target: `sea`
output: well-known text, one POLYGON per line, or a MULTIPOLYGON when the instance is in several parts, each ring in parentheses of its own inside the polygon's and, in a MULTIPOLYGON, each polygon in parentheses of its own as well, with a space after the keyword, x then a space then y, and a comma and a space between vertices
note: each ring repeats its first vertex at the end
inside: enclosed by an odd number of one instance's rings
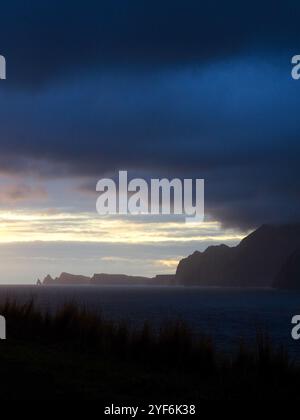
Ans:
MULTIPOLYGON (((255 341, 258 333, 267 334, 275 346, 283 346, 294 360, 300 361, 300 341, 294 340, 291 335, 293 326, 291 322, 293 316, 300 313, 300 292, 294 291, 282 291, 270 289, 249 289, 186 287, 174 286, 170 287, 156 286, 90 286, 0 286, 0 303, 8 299, 23 302, 33 299, 36 305, 46 311, 55 311, 65 303, 74 303, 93 311, 102 314, 105 318, 115 321, 126 321, 134 328, 140 328, 146 320, 156 329, 167 322, 180 320, 186 322, 192 332, 196 335, 207 335, 211 337, 217 348, 226 352, 238 347, 241 339, 249 346, 255 345, 255 341)), ((9 320, 7 320, 7 337, 9 340, 9 320)))

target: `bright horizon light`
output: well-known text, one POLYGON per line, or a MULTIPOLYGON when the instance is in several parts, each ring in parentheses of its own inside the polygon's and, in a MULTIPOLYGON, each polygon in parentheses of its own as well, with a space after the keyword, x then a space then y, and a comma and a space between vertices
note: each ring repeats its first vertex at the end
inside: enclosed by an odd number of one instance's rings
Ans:
POLYGON ((139 216, 125 219, 110 217, 102 217, 89 213, 78 213, 56 212, 56 213, 36 211, 0 211, 0 243, 36 241, 61 241, 123 243, 157 243, 174 242, 181 243, 193 241, 202 242, 210 241, 219 243, 238 242, 246 235, 234 230, 223 230, 221 224, 216 221, 209 221, 201 223, 191 223, 163 221, 153 221, 149 223, 140 221, 139 216))

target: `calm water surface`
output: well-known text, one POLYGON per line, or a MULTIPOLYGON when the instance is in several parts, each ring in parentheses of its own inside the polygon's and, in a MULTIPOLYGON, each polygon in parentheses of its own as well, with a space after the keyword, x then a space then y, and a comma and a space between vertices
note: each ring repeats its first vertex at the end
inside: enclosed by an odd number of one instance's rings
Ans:
MULTIPOLYGON (((76 302, 94 311, 101 311, 107 318, 115 320, 127 320, 130 324, 139 326, 147 319, 156 326, 166 321, 176 319, 186 320, 195 333, 205 333, 211 335, 218 346, 224 349, 228 349, 236 345, 240 337, 250 342, 255 338, 258 329, 266 330, 276 344, 283 344, 295 358, 300 359, 300 341, 294 341, 291 337, 291 319, 294 314, 300 314, 300 293, 270 290, 212 289, 196 287, 187 288, 179 287, 141 287, 63 286, 38 287, 34 286, 0 286, 0 301, 10 298, 23 302, 31 298, 35 299, 36 303, 44 309, 54 310, 66 302, 76 302)), ((9 333, 9 319, 8 321, 8 335, 9 333)))

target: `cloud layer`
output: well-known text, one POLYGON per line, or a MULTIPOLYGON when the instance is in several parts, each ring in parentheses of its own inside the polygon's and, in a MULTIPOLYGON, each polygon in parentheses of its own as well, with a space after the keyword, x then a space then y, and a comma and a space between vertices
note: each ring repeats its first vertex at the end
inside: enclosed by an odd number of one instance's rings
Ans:
MULTIPOLYGON (((53 178, 73 177, 77 183, 94 186, 98 178, 105 174, 115 175, 118 170, 126 169, 140 176, 198 177, 206 179, 206 213, 226 225, 247 229, 265 222, 300 220, 299 179, 299 128, 300 84, 290 78, 290 57, 298 52, 299 29, 298 20, 300 5, 294 0, 277 6, 272 2, 219 2, 218 6, 197 1, 140 2, 136 1, 86 2, 84 7, 78 2, 24 2, 13 0, 2 5, 3 22, 0 27, 1 51, 7 58, 7 81, 1 82, 0 111, 0 171, 20 178, 35 177, 46 183, 53 178)), ((68 205, 61 192, 56 190, 62 207, 68 205)))

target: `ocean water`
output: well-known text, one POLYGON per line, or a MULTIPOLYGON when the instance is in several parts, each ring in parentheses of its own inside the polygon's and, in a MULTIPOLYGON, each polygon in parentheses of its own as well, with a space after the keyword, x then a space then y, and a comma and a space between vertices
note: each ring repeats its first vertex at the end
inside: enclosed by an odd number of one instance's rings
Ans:
MULTIPOLYGON (((250 345, 254 342, 257 331, 267 332, 274 343, 286 347, 293 358, 300 360, 300 341, 293 340, 291 336, 291 319, 293 315, 300 314, 300 292, 249 289, 245 290, 239 289, 208 288, 192 287, 188 288, 180 287, 158 287, 130 286, 126 287, 108 286, 52 286, 48 287, 28 286, 0 286, 0 302, 8 298, 23 302, 33 298, 38 306, 46 310, 54 310, 66 302, 74 302, 97 312, 102 312, 105 317, 114 320, 126 320, 133 326, 139 327, 146 319, 156 327, 167 321, 179 319, 186 321, 195 334, 207 334, 211 336, 217 347, 227 351, 238 345, 241 337, 250 345)), ((7 331, 9 339, 9 320, 7 320, 7 331)))

